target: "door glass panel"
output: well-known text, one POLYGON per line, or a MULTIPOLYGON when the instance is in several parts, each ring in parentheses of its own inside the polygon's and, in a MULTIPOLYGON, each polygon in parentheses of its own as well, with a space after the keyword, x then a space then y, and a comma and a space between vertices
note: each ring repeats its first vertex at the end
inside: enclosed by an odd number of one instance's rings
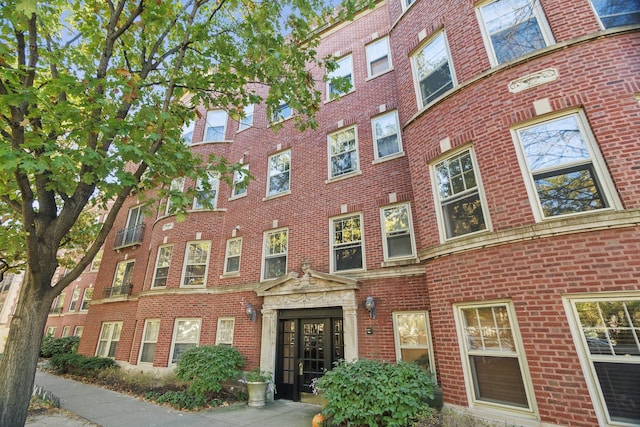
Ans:
POLYGON ((310 322, 308 323, 303 323, 303 335, 302 339, 303 347, 302 356, 303 354, 303 387, 310 387, 312 379, 322 375, 325 368, 325 322, 310 322))
POLYGON ((288 320, 283 322, 284 329, 283 332, 282 357, 283 361, 283 382, 287 384, 294 384, 294 378, 296 366, 295 361, 295 320, 288 320))

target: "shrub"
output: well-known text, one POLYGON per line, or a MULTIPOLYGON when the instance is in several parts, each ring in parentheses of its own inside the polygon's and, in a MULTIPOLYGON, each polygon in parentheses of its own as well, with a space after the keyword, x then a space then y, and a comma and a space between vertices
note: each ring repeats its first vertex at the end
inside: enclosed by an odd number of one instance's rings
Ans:
POLYGON ((145 398, 160 403, 168 404, 175 408, 191 410, 205 406, 208 400, 202 395, 197 395, 193 394, 188 391, 169 391, 164 393, 154 392, 149 392, 145 394, 145 398))
POLYGON ((315 388, 321 392, 327 403, 323 411, 326 416, 331 418, 335 424, 347 423, 351 425, 377 427, 377 426, 396 427, 405 426, 418 417, 429 412, 429 401, 433 399, 436 385, 432 375, 415 364, 406 362, 390 363, 363 359, 351 363, 341 362, 315 382, 315 388))
POLYGON ((76 336, 71 336, 59 338, 55 338, 47 334, 43 339, 40 352, 40 357, 49 358, 57 354, 70 353, 75 353, 77 350, 80 338, 76 336))
POLYGON ((60 353, 51 357, 49 365, 59 373, 68 373, 88 376, 95 375, 97 371, 116 366, 114 359, 99 357, 86 357, 82 355, 74 353, 60 353))
POLYGON ((178 378, 189 382, 189 392, 195 395, 205 395, 212 392, 218 392, 222 390, 222 384, 227 381, 238 377, 244 364, 243 357, 237 349, 230 347, 217 345, 215 346, 208 346, 194 347, 185 351, 181 356, 176 369, 176 374, 178 378))

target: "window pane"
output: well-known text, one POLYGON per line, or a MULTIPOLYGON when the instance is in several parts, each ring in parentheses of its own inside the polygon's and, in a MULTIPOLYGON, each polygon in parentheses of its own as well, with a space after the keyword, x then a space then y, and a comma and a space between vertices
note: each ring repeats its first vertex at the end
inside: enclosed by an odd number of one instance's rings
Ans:
POLYGON ((375 141, 377 148, 377 153, 378 157, 382 157, 394 154, 400 151, 398 136, 398 126, 396 113, 394 112, 389 114, 373 119, 375 136, 375 141))
POLYGON ((252 104, 247 106, 243 108, 244 115, 245 117, 240 119, 239 127, 239 131, 247 128, 253 126, 254 110, 254 105, 252 104))
POLYGON ((331 176, 334 177, 353 172, 358 170, 358 166, 357 145, 355 133, 355 127, 347 130, 334 134, 329 137, 330 142, 331 164, 331 176))
POLYGON ((491 40, 498 63, 503 63, 522 56, 546 46, 544 39, 535 14, 534 4, 532 0, 499 0, 481 7, 481 13, 491 40))
POLYGON ((422 105, 425 106, 453 87, 453 83, 452 74, 450 68, 449 59, 443 32, 427 45, 416 55, 415 60, 417 69, 417 73, 422 101, 422 105))
POLYGON ((519 363, 517 358, 513 358, 490 356, 475 356, 470 356, 470 362, 474 384, 475 399, 496 403, 506 404, 519 407, 528 408, 528 403, 519 363))
POLYGON ((592 3, 604 27, 609 28, 626 25, 639 24, 640 22, 640 0, 592 0, 592 3))
POLYGON ((362 262, 362 254, 360 245, 355 245, 348 247, 341 247, 335 251, 335 260, 336 270, 340 271, 343 270, 357 269, 361 269, 363 265, 362 262))
POLYGON ((291 152, 289 151, 270 157, 269 162, 269 184, 268 195, 273 195, 290 190, 289 189, 290 175, 290 160, 291 152))
POLYGON ((640 364, 611 363, 603 362, 595 362, 594 365, 602 393, 611 418, 614 421, 636 424, 640 423, 640 389, 637 384, 640 384, 640 364))
POLYGON ((367 46, 366 51, 367 55, 367 59, 370 65, 369 74, 372 76, 385 71, 389 68, 389 54, 388 39, 384 38, 373 43, 367 46))
POLYGON ((485 221, 481 203, 478 192, 473 192, 466 197, 457 199, 443 204, 443 213, 445 224, 447 238, 451 238, 486 229, 485 221))
POLYGON ((196 347, 196 344, 189 343, 185 343, 183 344, 175 344, 174 346, 174 350, 172 359, 171 363, 175 364, 176 363, 178 362, 182 354, 188 349, 194 347, 196 347))
POLYGON ((286 257, 278 257, 276 258, 269 258, 265 260, 265 279, 276 278, 286 273, 286 257))
POLYGON ((596 180, 595 174, 590 164, 565 173, 534 175, 534 181, 545 217, 600 209, 607 207, 603 194, 596 180))
POLYGON ((229 257, 227 261, 227 265, 226 272, 230 273, 239 271, 239 269, 240 257, 229 257))
POLYGON ((150 343, 144 343, 142 348, 140 362, 145 363, 152 363, 154 359, 155 353, 156 344, 157 343, 154 342, 150 343))

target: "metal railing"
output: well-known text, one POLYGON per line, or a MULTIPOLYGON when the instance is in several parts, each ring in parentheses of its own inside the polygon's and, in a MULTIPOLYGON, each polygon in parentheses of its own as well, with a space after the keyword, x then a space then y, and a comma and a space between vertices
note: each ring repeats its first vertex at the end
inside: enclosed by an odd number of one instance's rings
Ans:
POLYGON ((143 223, 138 225, 130 227, 117 231, 114 245, 114 249, 141 244, 143 240, 144 234, 145 224, 143 223))
POLYGON ((131 284, 127 285, 105 288, 103 291, 103 298, 109 298, 117 296, 124 296, 129 295, 131 294, 132 286, 131 284))

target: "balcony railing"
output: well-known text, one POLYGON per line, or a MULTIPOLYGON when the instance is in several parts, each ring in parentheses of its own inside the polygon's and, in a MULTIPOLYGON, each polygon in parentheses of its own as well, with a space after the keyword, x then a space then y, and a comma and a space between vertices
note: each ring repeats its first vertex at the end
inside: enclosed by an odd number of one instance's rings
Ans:
POLYGON ((114 245, 114 249, 122 248, 129 246, 138 245, 142 243, 144 234, 145 223, 130 227, 117 231, 114 245))
POLYGON ((131 294, 132 286, 131 284, 127 285, 107 288, 106 287, 103 291, 103 298, 109 298, 119 296, 126 296, 131 294))

